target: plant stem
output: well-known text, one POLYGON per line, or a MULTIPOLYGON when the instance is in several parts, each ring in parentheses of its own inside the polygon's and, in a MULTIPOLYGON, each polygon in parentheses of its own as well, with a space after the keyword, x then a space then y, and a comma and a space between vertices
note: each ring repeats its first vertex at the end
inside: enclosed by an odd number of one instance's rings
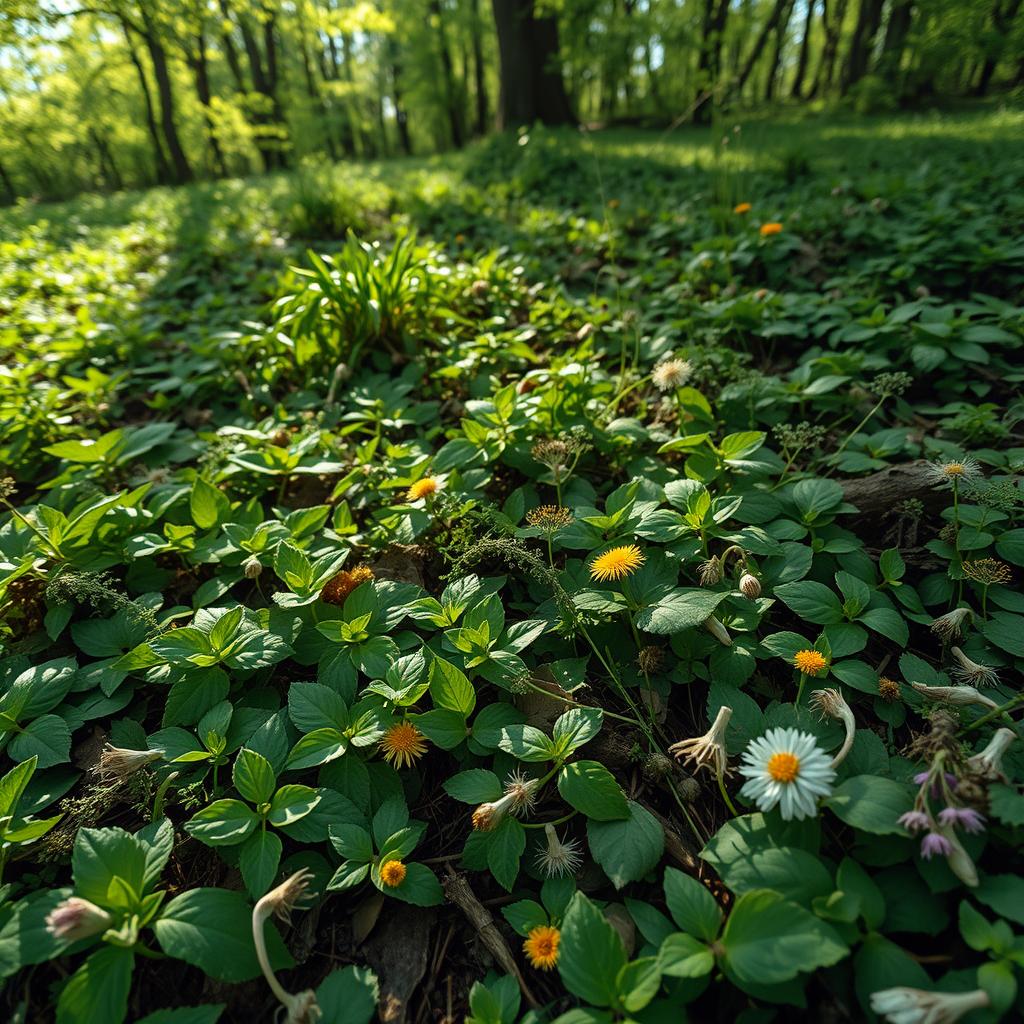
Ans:
POLYGON ((733 816, 738 816, 738 812, 735 807, 724 785, 724 779, 722 773, 716 771, 716 778, 720 792, 725 802, 733 816))
POLYGON ((1001 716, 1005 717, 1010 721, 1012 725, 1017 726, 1009 717, 1009 712, 1024 703, 1024 692, 1016 694, 1017 695, 998 707, 993 709, 965 727, 963 731, 968 732, 974 730, 1001 716))

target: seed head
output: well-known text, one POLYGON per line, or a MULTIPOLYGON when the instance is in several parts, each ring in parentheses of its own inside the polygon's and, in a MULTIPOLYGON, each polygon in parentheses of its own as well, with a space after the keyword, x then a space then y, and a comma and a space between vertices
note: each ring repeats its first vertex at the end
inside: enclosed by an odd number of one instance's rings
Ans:
POLYGON ((145 750, 135 750, 115 747, 108 743, 103 747, 95 772, 104 782, 124 779, 147 765, 160 760, 164 755, 163 749, 145 750))
POLYGON ((703 768, 718 777, 728 774, 728 755, 725 743, 726 730, 733 711, 730 707, 723 705, 718 711, 715 720, 708 731, 701 736, 680 741, 670 746, 668 751, 678 759, 685 759, 685 763, 696 765, 696 772, 703 768))
POLYGON ((984 686, 991 687, 997 685, 999 681, 997 669, 975 662, 966 656, 958 646, 950 647, 950 653, 955 663, 951 670, 951 674, 958 682, 974 686, 984 686))
POLYGON ((703 586, 713 586, 719 583, 723 576, 723 568, 722 563, 718 556, 713 556, 699 564, 697 574, 699 583, 703 586))
POLYGON ((658 673, 664 666, 665 661, 663 648, 655 645, 647 645, 639 650, 637 658, 637 665, 644 674, 649 675, 658 673))
POLYGON ((965 577, 983 586, 989 586, 995 584, 1009 584, 1012 579, 1012 574, 1008 565, 996 559, 986 558, 977 560, 967 561, 962 562, 962 570, 965 577))
POLYGON ((933 620, 929 627, 931 631, 935 634, 945 643, 961 637, 965 623, 973 621, 974 615, 970 608, 964 607, 959 607, 933 620))
POLYGON ((682 387, 692 375, 693 367, 691 363, 685 360, 674 358, 670 358, 659 363, 652 372, 652 381, 658 390, 665 392, 675 391, 682 387))
POLYGON ((901 689, 900 684, 896 681, 886 677, 880 677, 878 684, 878 688, 879 696, 889 704, 901 698, 901 689))
POLYGON ((575 874, 582 862, 578 841, 574 839, 559 839, 554 825, 546 824, 545 829, 546 844, 537 853, 537 866, 549 877, 558 877, 575 874))
POLYGON ((574 522, 574 514, 570 509, 555 505, 542 505, 528 512, 526 516, 526 520, 529 526, 539 529, 544 533, 552 536, 561 530, 566 528, 574 522))

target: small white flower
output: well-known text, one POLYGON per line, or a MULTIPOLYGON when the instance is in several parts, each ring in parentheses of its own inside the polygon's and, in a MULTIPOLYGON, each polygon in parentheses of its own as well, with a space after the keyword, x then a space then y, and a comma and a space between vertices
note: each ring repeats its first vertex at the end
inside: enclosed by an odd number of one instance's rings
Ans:
POLYGON ((1003 727, 996 731, 985 748, 967 759, 967 767, 988 779, 1005 781, 1006 777, 1002 767, 1002 758, 1009 745, 1014 742, 1017 737, 1013 730, 1003 727))
POLYGON ((845 730, 844 743, 831 762, 833 769, 839 766, 848 754, 854 742, 856 726, 853 712, 838 690, 831 688, 814 690, 809 700, 810 707, 817 712, 821 719, 832 718, 842 722, 845 730))
POLYGON ((981 468, 977 460, 968 456, 958 459, 953 459, 946 461, 939 460, 930 464, 927 469, 928 481, 934 485, 945 485, 962 484, 976 479, 981 476, 981 468))
POLYGON ((835 775, 829 756, 818 747, 814 735, 791 728, 775 728, 748 744, 739 773, 748 779, 741 791, 741 795, 754 801, 760 811, 769 811, 777 805, 784 820, 801 819, 816 815, 818 798, 830 795, 835 775))
POLYGON ((663 392, 673 391, 683 386, 692 374, 692 364, 688 361, 676 358, 670 358, 659 363, 652 372, 652 381, 659 390, 663 392))
POLYGON ((716 718, 708 732, 701 736, 677 742, 668 748, 669 752, 679 759, 685 758, 685 764, 695 763, 697 772, 702 768, 706 768, 718 778, 728 773, 728 756, 725 744, 725 737, 727 726, 732 714, 732 708, 723 705, 717 713, 716 718))
POLYGON ((537 853, 537 864, 548 877, 558 877, 575 874, 582 862, 582 857, 578 850, 578 841, 573 839, 559 840, 554 824, 545 824, 546 845, 537 853))
POLYGON ((871 995, 870 1002, 873 1011, 893 1024, 953 1024, 971 1010, 988 1007, 991 1003, 988 994, 980 989, 964 993, 952 993, 932 992, 906 987, 897 987, 876 992, 871 995))
POLYGON ((951 673, 958 682, 971 685, 994 686, 999 682, 997 669, 975 662, 966 656, 959 647, 954 646, 950 648, 950 653, 956 663, 951 669, 951 673))
POLYGON ((916 682, 911 684, 913 689, 925 697, 931 700, 956 706, 964 706, 976 704, 992 709, 998 708, 996 702, 981 694, 975 687, 966 685, 948 686, 930 686, 916 682))
POLYGON ((934 620, 930 625, 929 629, 945 642, 955 639, 959 639, 962 635, 964 624, 973 620, 974 616, 970 608, 958 607, 934 620))

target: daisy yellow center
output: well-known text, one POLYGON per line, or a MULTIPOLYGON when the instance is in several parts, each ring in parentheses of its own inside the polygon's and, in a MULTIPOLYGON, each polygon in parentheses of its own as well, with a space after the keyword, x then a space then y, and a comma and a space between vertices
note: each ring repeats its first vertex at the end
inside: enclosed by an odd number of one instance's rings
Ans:
POLYGON ((402 722, 388 729, 381 741, 381 748, 385 755, 385 759, 399 767, 412 764, 414 760, 423 755, 427 749, 425 739, 422 733, 410 722, 402 722))
POLYGON ((407 493, 408 500, 413 501, 420 499, 433 494, 438 490, 439 485, 437 479, 432 477, 425 477, 412 484, 407 493))
POLYGON ((964 475, 964 464, 957 462, 953 462, 948 464, 944 467, 944 471, 947 476, 951 477, 964 475))
POLYGON ((524 950, 532 966, 544 970, 549 970, 555 965, 558 959, 558 951, 560 939, 560 931, 554 927, 545 925, 536 927, 530 931, 523 945, 524 950))
POLYGON ((815 650, 803 650, 796 653, 794 659, 794 663, 797 669, 808 675, 815 675, 826 668, 826 659, 821 653, 815 650))
POLYGON ((767 772, 775 782, 790 783, 795 781, 799 774, 800 766, 800 761, 797 756, 789 752, 777 752, 770 757, 767 763, 767 772))
POLYGON ((597 581, 617 580, 631 574, 643 564, 644 556, 637 545, 628 545, 610 549, 593 560, 590 567, 591 579, 597 581))
POLYGON ((405 866, 401 861, 395 860, 389 860, 381 867, 380 874, 381 883, 391 888, 398 887, 404 881, 407 872, 405 866))

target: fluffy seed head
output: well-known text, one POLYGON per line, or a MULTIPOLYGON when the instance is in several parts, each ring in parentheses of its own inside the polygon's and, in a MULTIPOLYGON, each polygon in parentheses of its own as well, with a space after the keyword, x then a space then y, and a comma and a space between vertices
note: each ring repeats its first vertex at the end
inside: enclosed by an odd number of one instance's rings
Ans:
POLYGON ((951 673, 958 682, 975 686, 994 686, 998 684, 999 679, 997 670, 989 666, 978 663, 967 657, 959 647, 954 646, 949 650, 954 662, 951 673))
POLYGON ((163 749, 145 750, 135 750, 115 747, 108 743, 103 747, 95 772, 103 781, 112 781, 125 778, 149 764, 159 760, 165 755, 163 749))
POLYGON ((547 877, 558 877, 575 874, 582 862, 578 841, 573 839, 559 839, 555 827, 548 823, 545 827, 546 844, 537 853, 537 864, 547 877))
POLYGON ((652 372, 652 381, 657 389, 663 392, 675 391, 682 387, 691 376, 693 371, 693 365, 688 361, 675 358, 671 358, 658 363, 652 372))
POLYGON ((972 481, 981 476, 981 468, 977 460, 969 456, 963 458, 932 462, 927 469, 928 481, 934 485, 943 485, 950 486, 954 484, 962 485, 972 481))
POLYGON ((720 559, 716 555, 700 563, 698 567, 697 574, 699 583, 703 586, 713 586, 720 582, 723 576, 723 567, 720 559))
POLYGON ((933 620, 928 628, 944 642, 949 642, 954 639, 960 638, 965 624, 973 619, 973 612, 968 607, 959 607, 933 620))

